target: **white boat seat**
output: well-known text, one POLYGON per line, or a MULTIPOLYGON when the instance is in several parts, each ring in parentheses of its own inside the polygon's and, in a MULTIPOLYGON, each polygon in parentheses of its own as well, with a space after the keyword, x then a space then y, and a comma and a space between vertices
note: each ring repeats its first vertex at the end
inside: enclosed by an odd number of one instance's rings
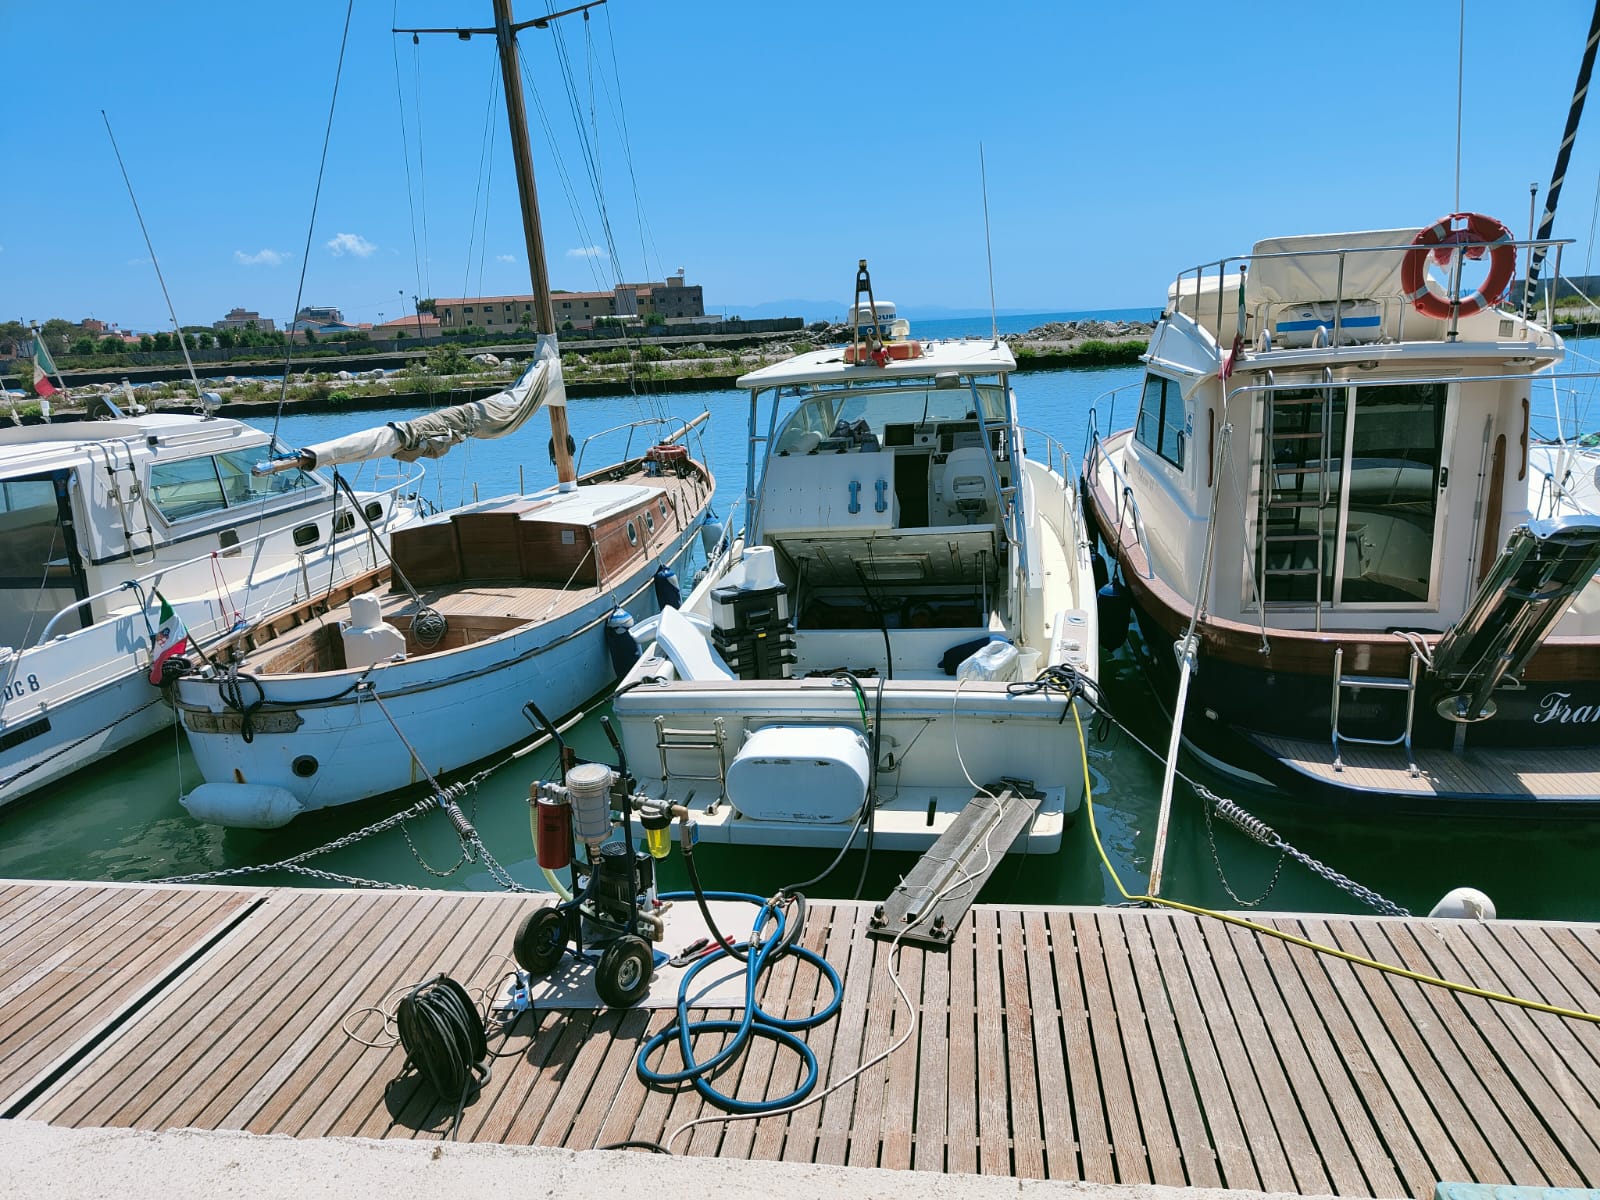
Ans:
POLYGON ((656 633, 657 644, 671 662, 681 680, 732 680, 738 678, 699 629, 683 613, 673 606, 667 606, 661 612, 656 633))
POLYGON ((793 455, 804 455, 816 450, 824 439, 820 432, 813 430, 807 430, 796 435, 785 438, 777 448, 778 453, 787 453, 793 455))
POLYGON ((952 451, 944 464, 940 491, 941 497, 952 513, 970 523, 987 514, 993 497, 993 487, 990 475, 991 468, 987 451, 978 447, 964 447, 952 451))

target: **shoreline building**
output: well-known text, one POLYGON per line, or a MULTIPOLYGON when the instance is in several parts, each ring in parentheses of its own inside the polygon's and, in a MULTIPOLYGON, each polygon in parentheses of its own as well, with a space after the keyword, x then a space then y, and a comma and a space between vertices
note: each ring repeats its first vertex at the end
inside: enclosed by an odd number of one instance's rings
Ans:
MULTIPOLYGON (((618 284, 612 291, 588 292, 554 291, 551 296, 555 322, 558 330, 570 321, 572 329, 592 329, 597 318, 621 317, 625 320, 645 320, 654 313, 667 323, 702 320, 705 316, 702 285, 686 285, 683 269, 661 281, 618 284)), ((457 332, 473 327, 496 333, 534 326, 532 294, 477 297, 439 298, 433 302, 441 333, 457 332)))
POLYGON ((216 330, 245 330, 253 327, 260 332, 275 332, 275 323, 273 318, 263 316, 258 312, 235 307, 223 318, 213 323, 212 328, 216 330))

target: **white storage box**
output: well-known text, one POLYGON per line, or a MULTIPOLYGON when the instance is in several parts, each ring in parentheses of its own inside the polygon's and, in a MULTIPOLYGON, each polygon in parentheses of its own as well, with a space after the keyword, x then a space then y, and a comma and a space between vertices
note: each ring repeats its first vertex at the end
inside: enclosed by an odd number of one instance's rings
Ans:
POLYGON ((726 771, 728 799, 747 819, 817 823, 842 823, 853 819, 865 800, 871 768, 868 744, 858 729, 835 726, 773 726, 752 731, 726 771))

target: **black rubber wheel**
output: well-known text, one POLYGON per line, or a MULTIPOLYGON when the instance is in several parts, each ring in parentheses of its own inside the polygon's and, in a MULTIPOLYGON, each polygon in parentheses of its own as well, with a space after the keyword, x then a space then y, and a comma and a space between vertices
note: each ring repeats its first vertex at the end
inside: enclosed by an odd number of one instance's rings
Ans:
POLYGON ((523 970, 533 975, 547 974, 560 959, 566 948, 568 937, 567 922, 563 914, 552 907, 543 907, 529 914, 519 925, 513 944, 513 957, 523 970))
POLYGON ((604 951, 595 969, 595 984, 599 996, 609 1007, 618 1008, 630 1007, 639 1001, 647 992, 653 969, 653 954, 648 941, 633 935, 626 935, 616 939, 604 951))

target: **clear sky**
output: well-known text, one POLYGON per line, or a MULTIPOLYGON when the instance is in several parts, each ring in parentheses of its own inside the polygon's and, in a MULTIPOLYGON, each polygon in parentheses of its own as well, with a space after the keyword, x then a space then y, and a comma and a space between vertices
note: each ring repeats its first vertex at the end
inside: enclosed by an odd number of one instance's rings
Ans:
MULTIPOLYGON (((712 311, 742 312, 772 300, 849 301, 857 257, 869 258, 877 293, 907 309, 988 307, 978 146, 986 155, 996 303, 1014 311, 1159 305, 1176 270, 1243 251, 1260 236, 1421 225, 1453 210, 1458 0, 1349 0, 1337 6, 1149 0, 1139 3, 774 0, 613 0, 592 17, 560 22, 572 85, 596 158, 623 279, 657 278, 682 266, 712 311), (632 174, 618 135, 619 100, 629 134, 632 174)), ((396 317, 412 297, 526 292, 528 275, 492 38, 393 37, 390 25, 492 25, 490 0, 356 0, 319 209, 304 250, 346 4, 335 0, 202 4, 0 0, 0 41, 8 53, 9 181, 0 195, 0 319, 94 316, 140 330, 168 327, 166 310, 99 112, 109 115, 182 323, 206 325, 237 304, 280 319, 291 315, 305 258, 304 303, 338 305, 351 321, 396 317)), ((1530 181, 1547 186, 1592 8, 1586 0, 1467 1, 1461 207, 1499 216, 1525 237, 1530 181)), ((553 287, 586 290, 614 282, 554 33, 530 29, 521 36, 523 61, 555 133, 554 147, 529 103, 553 287)), ((1591 112, 1570 169, 1555 232, 1576 239, 1564 271, 1584 271, 1600 164, 1600 112, 1591 112)), ((519 0, 521 20, 563 5, 519 0)))

